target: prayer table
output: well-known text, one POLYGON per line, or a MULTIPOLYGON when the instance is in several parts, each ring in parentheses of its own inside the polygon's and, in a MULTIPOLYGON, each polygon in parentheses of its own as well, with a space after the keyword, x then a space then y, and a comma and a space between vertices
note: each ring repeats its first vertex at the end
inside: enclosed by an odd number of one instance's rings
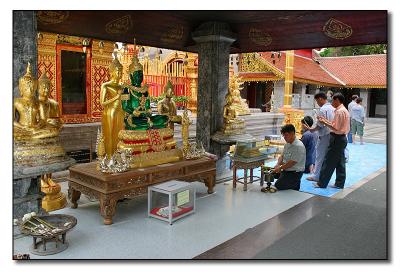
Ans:
POLYGON ((207 157, 200 157, 202 158, 191 160, 185 160, 143 168, 137 168, 121 173, 109 174, 103 173, 96 169, 96 162, 75 165, 69 168, 70 173, 68 179, 69 188, 68 195, 74 209, 78 207, 77 201, 82 193, 99 200, 100 204, 100 213, 103 217, 106 225, 112 224, 112 218, 115 213, 116 204, 118 200, 129 198, 147 193, 148 186, 171 180, 179 180, 191 182, 194 181, 200 181, 204 182, 208 189, 208 193, 213 193, 213 189, 215 185, 216 171, 216 159, 207 157))

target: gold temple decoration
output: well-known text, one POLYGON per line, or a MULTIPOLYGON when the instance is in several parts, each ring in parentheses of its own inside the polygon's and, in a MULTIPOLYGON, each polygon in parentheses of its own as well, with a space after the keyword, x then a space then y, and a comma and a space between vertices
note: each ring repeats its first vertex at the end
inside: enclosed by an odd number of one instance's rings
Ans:
POLYGON ((52 174, 46 174, 41 176, 41 191, 46 194, 44 198, 42 200, 42 208, 46 210, 48 212, 64 208, 65 207, 67 202, 65 194, 61 192, 61 186, 57 183, 52 180, 51 175, 52 174))
POLYGON ((124 34, 128 32, 132 27, 133 26, 132 19, 130 15, 126 15, 126 16, 121 17, 113 20, 107 23, 105 27, 105 31, 110 34, 124 34))
POLYGON ((102 121, 102 133, 103 141, 105 152, 106 160, 111 158, 117 149, 118 139, 118 132, 124 128, 123 117, 124 119, 124 112, 121 106, 121 95, 123 88, 120 82, 122 75, 122 66, 114 54, 114 59, 109 68, 110 80, 102 84, 101 89, 100 98, 100 102, 103 108, 102 121))
POLYGON ((174 127, 174 123, 181 123, 182 121, 182 117, 177 115, 177 112, 176 105, 173 99, 173 86, 171 81, 168 81, 164 89, 164 93, 165 97, 161 100, 158 102, 157 107, 158 113, 162 115, 167 115, 169 118, 169 126, 173 131, 174 127))
MULTIPOLYGON (((142 46, 144 48, 138 61, 143 65, 144 78, 144 82, 149 84, 149 93, 151 97, 158 97, 163 94, 163 89, 167 81, 170 79, 175 87, 175 94, 178 96, 187 96, 189 99, 187 106, 193 114, 196 112, 197 102, 197 59, 198 57, 196 53, 178 51, 178 59, 175 58, 175 51, 168 53, 150 47, 142 46), (155 55, 149 54, 151 50, 156 50, 155 55)), ((88 76, 88 87, 86 90, 86 96, 91 98, 86 101, 87 114, 65 114, 61 112, 61 118, 64 123, 77 123, 100 122, 102 114, 102 108, 100 100, 101 85, 105 82, 110 80, 108 70, 112 60, 111 56, 114 50, 114 42, 90 38, 90 44, 87 50, 87 56, 89 65, 86 66, 86 72, 88 76)), ((85 37, 81 37, 50 33, 44 32, 40 32, 40 39, 38 39, 38 78, 44 70, 51 82, 51 89, 50 96, 59 103, 61 109, 63 91, 61 81, 61 67, 57 62, 57 52, 60 53, 60 50, 69 50, 66 46, 68 45, 80 47, 80 52, 82 52, 82 43, 85 37)), ((133 52, 133 44, 127 44, 118 50, 118 58, 123 67, 122 83, 128 84, 129 80, 128 68, 131 63, 133 52)))
MULTIPOLYGON (((47 164, 64 159, 65 155, 64 150, 59 143, 59 134, 62 124, 60 119, 58 102, 48 97, 51 89, 50 82, 44 71, 38 83, 33 74, 30 63, 28 63, 26 74, 19 79, 19 89, 21 97, 15 99, 14 106, 14 164, 17 166, 29 166, 47 164), (36 93, 39 93, 37 100, 36 93)), ((63 208, 65 205, 65 196, 60 192, 61 186, 51 180, 51 174, 42 176, 42 191, 47 194, 42 201, 42 207, 48 211, 63 208)))
POLYGON ((266 47, 272 43, 272 39, 271 35, 257 28, 254 28, 254 27, 249 30, 249 34, 248 35, 251 41, 257 45, 266 47))
POLYGON ((322 29, 325 35, 329 37, 334 39, 338 39, 342 40, 347 38, 351 36, 353 31, 351 26, 348 25, 336 19, 332 18, 330 18, 325 24, 322 29))
POLYGON ((285 75, 278 69, 269 63, 264 59, 256 53, 243 53, 245 54, 241 54, 240 69, 241 72, 252 73, 262 73, 269 72, 273 73, 276 77, 275 80, 279 80, 284 78, 285 75))
POLYGON ((243 115, 248 115, 250 114, 250 110, 246 101, 246 99, 243 99, 240 94, 240 91, 244 88, 242 78, 236 75, 232 75, 229 80, 229 86, 227 95, 226 100, 229 96, 233 104, 230 107, 234 109, 236 112, 236 116, 243 115))
POLYGON ((58 24, 64 22, 69 16, 69 11, 57 11, 51 10, 53 11, 38 11, 37 14, 37 18, 40 23, 45 24, 58 24))
POLYGON ((294 50, 286 51, 285 79, 284 100, 284 104, 282 108, 278 110, 286 115, 284 119, 283 124, 293 124, 296 130, 296 134, 299 138, 301 135, 301 120, 304 116, 304 111, 299 109, 293 109, 292 106, 293 79, 294 56, 294 50))
POLYGON ((184 33, 184 29, 183 26, 174 26, 176 27, 171 27, 163 34, 162 35, 160 39, 162 42, 169 43, 175 42, 182 39, 184 33))
POLYGON ((286 52, 286 56, 285 75, 284 96, 284 107, 291 107, 292 103, 293 80, 294 59, 294 50, 289 50, 287 51, 286 52))

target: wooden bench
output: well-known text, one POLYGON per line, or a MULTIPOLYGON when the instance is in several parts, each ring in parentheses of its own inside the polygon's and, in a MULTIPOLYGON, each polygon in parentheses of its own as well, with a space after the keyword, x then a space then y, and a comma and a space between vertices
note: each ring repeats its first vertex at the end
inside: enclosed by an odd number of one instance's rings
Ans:
POLYGON ((203 157, 199 159, 174 162, 150 167, 133 169, 127 172, 112 174, 106 174, 101 172, 96 169, 96 162, 75 165, 69 168, 70 173, 68 179, 69 188, 68 193, 69 198, 72 204, 72 208, 78 208, 77 200, 79 200, 81 193, 96 198, 100 201, 100 213, 103 217, 106 225, 112 224, 112 218, 115 213, 116 204, 118 200, 129 198, 147 193, 147 187, 156 184, 175 179, 185 181, 200 181, 204 182, 208 189, 208 193, 213 193, 216 175, 216 160, 208 157, 203 157))

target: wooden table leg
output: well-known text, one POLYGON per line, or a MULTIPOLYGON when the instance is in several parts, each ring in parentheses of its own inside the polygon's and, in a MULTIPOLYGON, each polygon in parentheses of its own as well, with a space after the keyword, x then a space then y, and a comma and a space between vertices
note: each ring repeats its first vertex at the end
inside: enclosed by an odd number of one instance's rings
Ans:
POLYGON ((216 177, 213 175, 211 175, 207 177, 207 181, 206 183, 208 190, 208 194, 212 194, 214 191, 214 187, 216 183, 216 177))
POLYGON ((78 207, 78 203, 76 202, 80 199, 81 193, 81 192, 76 190, 72 187, 70 186, 68 190, 69 190, 69 192, 70 200, 72 204, 71 208, 76 209, 78 207))
POLYGON ((247 169, 248 171, 247 167, 245 170, 244 168, 244 186, 243 190, 246 191, 247 191, 247 169))
POLYGON ((106 196, 101 196, 100 199, 100 212, 104 219, 104 221, 103 221, 105 225, 109 225, 112 224, 112 218, 115 213, 116 204, 117 200, 111 198, 106 196))
POLYGON ((233 166, 233 188, 236 188, 237 178, 237 170, 236 166, 233 166))
POLYGON ((264 174, 263 167, 261 167, 260 183, 260 186, 263 186, 265 177, 264 174))

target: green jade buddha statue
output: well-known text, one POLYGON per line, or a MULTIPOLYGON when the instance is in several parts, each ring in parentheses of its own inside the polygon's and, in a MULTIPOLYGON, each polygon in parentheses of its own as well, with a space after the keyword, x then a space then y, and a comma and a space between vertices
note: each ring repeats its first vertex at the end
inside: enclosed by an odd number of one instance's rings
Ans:
POLYGON ((129 76, 131 85, 125 86, 123 95, 121 97, 123 110, 126 112, 124 120, 126 130, 142 130, 166 128, 168 124, 168 115, 153 115, 150 106, 150 99, 147 85, 141 86, 143 79, 143 67, 136 56, 134 56, 129 67, 129 76))

